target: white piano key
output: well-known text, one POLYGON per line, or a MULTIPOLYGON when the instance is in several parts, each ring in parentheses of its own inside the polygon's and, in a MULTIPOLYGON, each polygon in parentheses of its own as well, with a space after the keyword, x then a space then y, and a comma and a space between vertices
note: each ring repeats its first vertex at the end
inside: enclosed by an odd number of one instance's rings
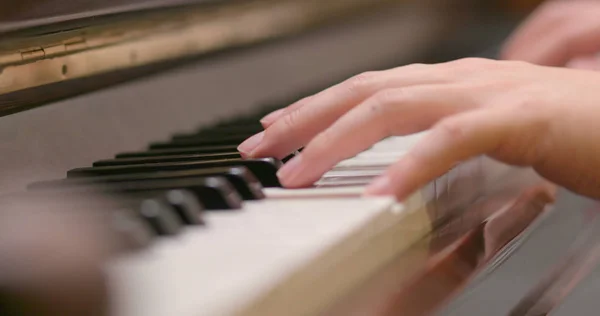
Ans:
POLYGON ((359 156, 342 161, 341 164, 345 163, 346 162, 357 162, 366 163, 370 162, 375 165, 386 164, 390 164, 395 162, 399 160, 398 159, 402 157, 404 155, 384 155, 378 154, 380 155, 372 156, 369 155, 359 156))
POLYGON ((382 174, 384 170, 380 169, 367 170, 351 169, 346 169, 344 170, 333 170, 325 174, 321 179, 336 178, 342 178, 346 177, 350 178, 355 177, 363 177, 367 176, 370 177, 374 177, 378 176, 382 174))
POLYGON ((392 157, 398 159, 405 155, 408 151, 402 150, 396 150, 390 149, 390 151, 366 151, 356 156, 356 158, 362 159, 375 158, 387 158, 392 157))
POLYGON ((365 176, 361 177, 351 177, 331 178, 321 179, 315 183, 315 187, 319 188, 332 187, 336 187, 359 186, 365 186, 369 184, 373 179, 373 177, 365 176))
POLYGON ((386 169, 391 164, 397 161, 397 159, 389 158, 384 158, 382 159, 351 159, 345 160, 336 165, 332 170, 339 170, 355 168, 375 168, 386 169))
POLYGON ((302 198, 306 199, 325 198, 333 198, 352 197, 356 198, 362 196, 364 190, 364 186, 357 186, 355 187, 322 188, 293 189, 295 190, 280 188, 268 188, 264 190, 265 196, 269 199, 298 199, 302 198))
POLYGON ((182 315, 273 315, 277 314, 300 315, 320 308, 341 291, 348 291, 365 277, 426 233, 429 229, 427 215, 408 211, 389 199, 346 198, 306 199, 277 199, 246 203, 244 210, 239 212, 216 212, 207 214, 208 229, 191 229, 181 237, 161 242, 145 252, 118 259, 109 268, 116 297, 116 315, 182 315), (384 255, 364 256, 364 251, 377 251, 384 255), (345 270, 343 278, 335 277, 341 268, 345 270), (405 227, 407 215, 411 217, 410 227, 405 227), (306 299, 296 300, 300 296, 306 299))
POLYGON ((420 133, 404 136, 397 136, 388 138, 374 145, 372 149, 376 151, 383 149, 389 149, 391 148, 397 150, 410 150, 414 146, 426 136, 427 132, 420 133))
POLYGON ((304 315, 316 313, 340 295, 356 286, 367 276, 431 231, 431 210, 426 209, 437 199, 436 182, 426 186, 402 204, 396 203, 393 198, 367 198, 363 196, 365 185, 385 171, 391 163, 396 162, 422 135, 403 137, 393 137, 385 140, 353 158, 341 162, 318 181, 313 188, 291 190, 282 188, 265 188, 266 200, 245 203, 243 210, 238 212, 213 212, 206 215, 207 228, 188 229, 182 236, 161 241, 143 253, 120 258, 109 267, 116 309, 114 314, 119 316, 206 315, 304 315))
POLYGON ((437 200, 441 199, 445 196, 447 195, 449 186, 448 179, 448 174, 446 174, 439 177, 435 180, 435 184, 436 198, 437 200))

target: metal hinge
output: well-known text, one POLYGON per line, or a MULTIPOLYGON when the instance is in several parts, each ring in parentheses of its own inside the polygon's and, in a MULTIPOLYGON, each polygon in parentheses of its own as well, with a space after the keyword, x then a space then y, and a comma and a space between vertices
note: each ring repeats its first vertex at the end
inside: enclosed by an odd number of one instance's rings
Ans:
POLYGON ((21 57, 21 62, 30 62, 48 58, 50 58, 70 53, 87 49, 87 43, 85 39, 81 37, 67 40, 62 43, 57 45, 53 45, 42 47, 37 47, 21 51, 20 53, 21 57))
POLYGON ((31 61, 35 60, 42 59, 45 57, 45 53, 44 48, 40 47, 36 47, 38 48, 30 49, 25 51, 21 51, 21 59, 24 61, 31 61))

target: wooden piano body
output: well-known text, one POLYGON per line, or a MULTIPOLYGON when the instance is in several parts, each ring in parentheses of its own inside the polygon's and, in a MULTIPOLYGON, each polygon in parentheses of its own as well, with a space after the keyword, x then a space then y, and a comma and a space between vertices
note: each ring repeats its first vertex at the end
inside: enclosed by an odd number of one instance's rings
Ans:
MULTIPOLYGON (((363 71, 411 63, 473 55, 502 39, 502 35, 490 36, 469 32, 475 26, 488 30, 475 22, 475 12, 470 1, 310 1, 295 0, 273 1, 186 2, 184 10, 172 3, 166 9, 161 2, 135 3, 47 19, 8 23, 2 25, 0 92, 0 194, 6 199, 21 195, 27 185, 37 181, 64 178, 65 172, 126 151, 144 150, 148 143, 167 139, 171 135, 256 111, 267 105, 279 105, 363 71), (447 47, 466 35, 489 41, 472 47, 447 47), (448 56, 438 54, 441 49, 449 51, 448 56)), ((532 293, 561 258, 567 255, 591 215, 587 210, 558 211, 549 207, 555 199, 555 189, 528 170, 511 169, 482 158, 469 162, 421 190, 417 212, 428 229, 423 235, 411 235, 409 225, 403 238, 418 237, 397 254, 383 254, 391 257, 351 289, 332 295, 337 298, 316 311, 325 315, 420 315, 434 312, 450 315, 506 315, 532 293)), ((581 285, 573 295, 553 303, 559 313, 567 314, 593 306, 594 280, 581 285)), ((103 299, 89 300, 86 307, 102 314, 101 304, 113 305, 120 298, 101 285, 85 289, 103 299)), ((82 312, 65 306, 78 300, 48 298, 40 300, 65 314, 82 312)), ((7 302, 4 293, 12 294, 9 279, 0 278, 0 303, 7 302)), ((94 259, 107 260, 100 246, 94 259)), ((311 305, 307 298, 297 297, 297 304, 311 305)), ((41 304, 37 293, 29 304, 41 304)), ((289 315, 303 314, 300 309, 287 311, 289 315)), ((24 225, 21 231, 34 230, 32 225, 24 225)), ((76 241, 79 230, 69 231, 76 241)), ((53 292, 43 287, 42 295, 53 292)))

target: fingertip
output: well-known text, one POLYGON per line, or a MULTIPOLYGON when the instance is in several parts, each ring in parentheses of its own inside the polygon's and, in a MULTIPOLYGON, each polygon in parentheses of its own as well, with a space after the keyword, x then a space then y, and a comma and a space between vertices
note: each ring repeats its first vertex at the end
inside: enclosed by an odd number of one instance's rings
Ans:
POLYGON ((265 131, 258 133, 247 139, 241 144, 239 145, 237 149, 244 158, 248 158, 253 156, 253 154, 262 142, 264 137, 265 131))
POLYGON ((239 151, 239 147, 238 147, 238 151, 242 159, 248 159, 251 157, 246 153, 245 153, 240 150, 239 151))
POLYGON ((294 187, 298 186, 299 178, 302 174, 304 170, 303 161, 303 155, 297 155, 285 164, 277 173, 279 179, 281 184, 285 187, 294 187))

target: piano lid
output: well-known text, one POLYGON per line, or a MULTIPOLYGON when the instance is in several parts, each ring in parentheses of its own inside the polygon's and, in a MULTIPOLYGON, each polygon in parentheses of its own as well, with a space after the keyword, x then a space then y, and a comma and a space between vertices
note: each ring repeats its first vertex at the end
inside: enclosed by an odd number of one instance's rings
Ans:
MULTIPOLYGON (((91 11, 0 24, 0 95, 82 78, 176 60, 191 58, 218 51, 251 45, 293 34, 358 13, 364 14, 368 9, 399 2, 403 0, 356 0, 334 1, 308 0, 202 0, 152 1, 143 3, 137 0, 136 3, 91 11)), ((0 116, 22 110, 21 104, 7 104, 3 100, 0 104, 0 116)))

